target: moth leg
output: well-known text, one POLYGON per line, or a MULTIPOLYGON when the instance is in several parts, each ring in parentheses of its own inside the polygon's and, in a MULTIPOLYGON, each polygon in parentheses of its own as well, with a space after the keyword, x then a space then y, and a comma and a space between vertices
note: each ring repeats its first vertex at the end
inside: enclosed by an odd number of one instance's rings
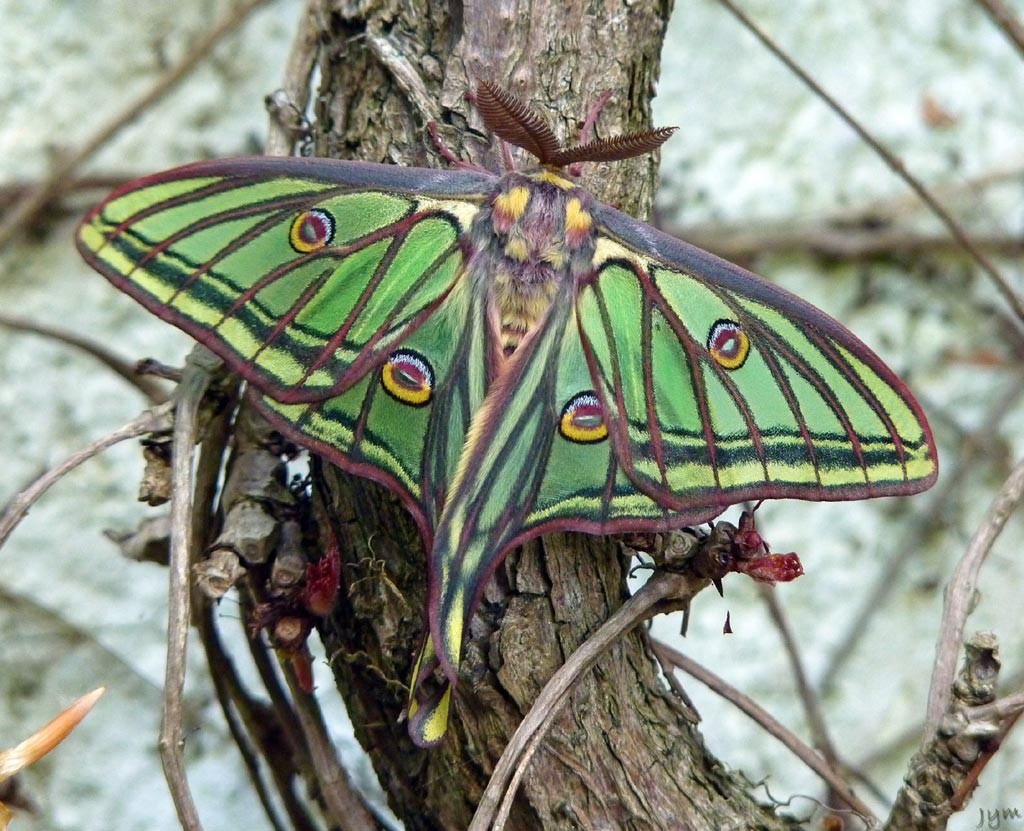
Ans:
POLYGON ((436 152, 446 161, 454 167, 462 169, 485 173, 492 173, 486 168, 460 159, 444 142, 441 138, 438 131, 436 122, 432 120, 427 123, 427 128, 436 152))
POLYGON ((601 112, 613 95, 612 90, 606 90, 598 99, 588 112, 585 118, 583 126, 581 129, 578 144, 584 145, 595 139, 594 132, 597 120, 601 112))
MULTIPOLYGON (((578 146, 584 145, 592 141, 595 137, 595 128, 598 117, 613 95, 613 90, 606 90, 597 100, 588 111, 579 135, 578 146)), ((568 170, 571 176, 578 178, 582 172, 582 162, 577 162, 569 165, 568 170)))
POLYGON ((510 172, 516 170, 516 164, 512 156, 510 146, 504 139, 500 139, 503 161, 506 170, 510 172))

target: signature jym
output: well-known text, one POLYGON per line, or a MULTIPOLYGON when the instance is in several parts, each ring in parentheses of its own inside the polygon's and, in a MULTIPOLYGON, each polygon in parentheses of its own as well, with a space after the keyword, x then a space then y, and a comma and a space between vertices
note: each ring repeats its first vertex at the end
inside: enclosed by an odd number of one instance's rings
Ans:
POLYGON ((983 808, 979 810, 979 821, 975 828, 980 829, 985 828, 994 830, 1002 828, 1004 823, 1019 823, 1024 824, 1024 816, 1018 808, 1006 808, 991 810, 983 808))

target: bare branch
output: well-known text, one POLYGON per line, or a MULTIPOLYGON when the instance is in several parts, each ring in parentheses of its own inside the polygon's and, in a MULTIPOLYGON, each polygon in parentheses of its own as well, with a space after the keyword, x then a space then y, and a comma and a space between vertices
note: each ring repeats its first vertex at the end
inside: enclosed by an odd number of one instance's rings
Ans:
POLYGON ((1024 710, 1024 689, 999 699, 988 704, 978 706, 970 709, 968 713, 971 719, 1005 719, 1019 716, 1024 710))
POLYGON ((510 809, 520 779, 537 740, 545 734, 576 681, 592 668, 608 647, 641 622, 666 609, 664 604, 669 603, 672 610, 683 608, 710 581, 671 572, 663 571, 657 573, 572 654, 566 663, 553 674, 506 746, 481 798, 468 831, 485 831, 502 827, 510 809))
POLYGON ((47 179, 31 192, 25 195, 5 216, 0 225, 0 248, 2 248, 26 226, 31 223, 45 206, 63 193, 73 179, 75 170, 92 156, 121 130, 133 122, 144 112, 163 98, 203 61, 222 39, 241 25, 254 10, 265 4, 269 0, 246 0, 228 11, 198 42, 190 53, 158 80, 146 93, 134 100, 120 113, 103 125, 76 150, 67 154, 57 163, 47 179))
POLYGON ((0 313, 0 325, 16 331, 39 335, 79 349, 95 358, 129 383, 145 396, 153 404, 161 404, 168 400, 168 395, 163 386, 149 377, 139 374, 136 363, 126 361, 99 343, 61 328, 38 323, 27 319, 0 313))
POLYGON ((988 257, 977 247, 966 232, 923 183, 908 171, 902 161, 886 147, 785 52, 750 18, 730 0, 718 0, 729 11, 831 109, 871 147, 890 169, 906 183, 929 207, 959 244, 989 277, 1020 320, 1024 322, 1024 299, 1016 292, 1002 273, 988 257))
POLYGON ((376 831, 377 826, 372 815, 353 786, 347 772, 338 760, 328 733, 316 698, 302 689, 296 678, 294 667, 289 661, 282 661, 281 666, 290 689, 296 713, 309 749, 312 763, 321 787, 321 792, 334 820, 343 831, 376 831))
POLYGON ((1007 520, 1024 497, 1024 460, 1013 469, 990 508, 959 563, 947 588, 943 614, 936 650, 936 658, 929 692, 925 733, 925 742, 933 740, 940 725, 950 706, 955 668, 960 651, 966 620, 970 612, 980 569, 991 547, 1001 532, 1007 520))
MULTIPOLYGON (((301 15, 285 68, 282 88, 286 97, 301 113, 305 112, 309 97, 309 85, 319 48, 318 27, 317 22, 321 7, 321 0, 309 0, 301 15)), ((267 155, 286 156, 291 154, 294 144, 294 133, 273 116, 269 121, 267 141, 265 151, 267 155)))
POLYGON ((853 810, 862 816, 870 824, 876 824, 877 820, 870 808, 853 794, 846 782, 809 746, 772 716, 752 699, 730 685, 722 679, 682 653, 659 641, 653 641, 653 648, 661 661, 684 671, 733 704, 770 734, 776 738, 813 771, 853 810))
POLYGON ((1017 49, 1024 58, 1024 26, 1017 17, 1012 8, 1001 0, 975 0, 981 5, 1004 34, 1017 49))
POLYGON ((794 635, 773 587, 762 584, 758 586, 759 593, 766 604, 771 618, 779 633, 790 663, 798 693, 802 702, 814 744, 829 766, 839 775, 842 769, 838 753, 829 735, 824 716, 817 697, 807 676, 794 635))
POLYGON ((189 583, 193 544, 193 497, 194 485, 193 458, 198 429, 198 413, 200 404, 211 379, 211 373, 221 362, 203 347, 197 345, 189 356, 182 381, 177 390, 172 460, 173 464, 173 486, 171 502, 171 525, 168 636, 163 712, 158 745, 164 770, 179 819, 185 831, 201 831, 202 827, 189 788, 184 762, 184 734, 182 720, 187 638, 190 621, 190 596, 189 583))
MULTIPOLYGON (((123 175, 110 174, 106 175, 95 175, 78 177, 64 185, 63 192, 67 194, 82 191, 95 191, 108 192, 137 177, 133 175, 123 175)), ((0 210, 5 212, 39 187, 40 183, 34 180, 13 180, 0 185, 0 210)))
POLYGON ((260 769, 258 754, 265 759, 272 779, 292 827, 293 831, 312 831, 316 825, 309 813, 290 788, 288 780, 295 760, 280 752, 280 746, 274 743, 281 737, 276 733, 271 711, 253 698, 245 688, 231 659, 222 644, 211 604, 206 602, 197 618, 197 625, 205 649, 215 691, 229 729, 241 754, 265 813, 276 831, 283 831, 286 827, 270 794, 269 785, 260 769))
POLYGON ((990 633, 977 633, 966 643, 964 664, 955 683, 944 698, 948 706, 941 719, 941 729, 935 730, 923 740, 920 748, 909 763, 907 772, 890 814, 880 831, 898 831, 909 828, 925 831, 944 831, 953 812, 961 810, 973 789, 981 770, 996 751, 1003 725, 991 717, 976 719, 977 707, 993 702, 1001 662, 995 637, 990 633))
POLYGON ((173 404, 169 402, 147 410, 125 425, 88 445, 45 473, 8 503, 0 519, 0 548, 4 545, 11 533, 41 496, 53 485, 75 468, 112 446, 123 441, 165 429, 169 426, 166 417, 173 409, 173 404))
MULTIPOLYGON (((891 227, 838 227, 827 220, 803 224, 791 221, 766 225, 755 221, 735 225, 659 226, 670 234, 732 261, 748 260, 752 257, 779 252, 800 251, 823 257, 847 260, 875 258, 886 256, 909 256, 957 254, 964 257, 962 249, 945 234, 920 233, 891 227)), ((1003 256, 1019 256, 1024 254, 1024 242, 1019 233, 974 235, 974 242, 981 249, 1003 256)))

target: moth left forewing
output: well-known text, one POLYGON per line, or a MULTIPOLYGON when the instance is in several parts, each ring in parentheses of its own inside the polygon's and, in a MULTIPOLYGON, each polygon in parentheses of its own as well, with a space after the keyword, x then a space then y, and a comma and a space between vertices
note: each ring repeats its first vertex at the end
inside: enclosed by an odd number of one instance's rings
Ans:
POLYGON ((134 182, 117 191, 84 219, 78 234, 78 246, 87 260, 116 285, 159 316, 180 327, 221 356, 236 371, 274 399, 290 403, 308 402, 345 391, 378 365, 395 346, 433 313, 463 270, 465 253, 460 240, 493 184, 493 177, 462 171, 432 171, 362 163, 299 159, 234 159, 192 165, 134 182))
POLYGON ((387 356, 384 362, 346 392, 313 401, 289 404, 264 396, 260 400, 261 409, 280 431, 299 444, 309 447, 342 469, 379 481, 396 492, 416 519, 428 548, 460 456, 472 413, 481 406, 486 386, 486 335, 481 305, 464 274, 427 321, 406 337, 387 356))
POLYGON ((790 497, 829 500, 912 493, 929 487, 937 473, 935 449, 926 419, 906 387, 870 349, 834 320, 798 298, 733 265, 661 233, 604 205, 594 209, 600 232, 595 258, 596 278, 579 293, 578 310, 585 351, 610 422, 610 433, 620 462, 637 487, 668 507, 682 511, 697 505, 727 505, 743 499, 790 497))

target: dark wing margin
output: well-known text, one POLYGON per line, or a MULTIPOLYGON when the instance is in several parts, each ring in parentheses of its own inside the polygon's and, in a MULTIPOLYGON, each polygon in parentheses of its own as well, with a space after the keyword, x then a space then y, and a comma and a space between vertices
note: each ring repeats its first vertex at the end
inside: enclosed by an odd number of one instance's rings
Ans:
POLYGON ((609 415, 610 433, 620 464, 641 491, 673 511, 752 499, 790 497, 814 500, 841 500, 914 493, 930 487, 937 475, 937 451, 923 410, 903 383, 870 349, 839 323, 799 298, 726 261, 677 240, 604 205, 593 210, 600 232, 594 280, 582 289, 577 302, 585 351, 596 388, 609 415))
POLYGON ((86 260, 119 288, 208 347, 265 394, 285 403, 309 402, 336 395, 353 386, 436 311, 463 271, 466 248, 463 237, 494 179, 478 172, 444 171, 318 159, 277 159, 256 157, 193 164, 124 185, 85 217, 77 232, 77 246, 86 260))

